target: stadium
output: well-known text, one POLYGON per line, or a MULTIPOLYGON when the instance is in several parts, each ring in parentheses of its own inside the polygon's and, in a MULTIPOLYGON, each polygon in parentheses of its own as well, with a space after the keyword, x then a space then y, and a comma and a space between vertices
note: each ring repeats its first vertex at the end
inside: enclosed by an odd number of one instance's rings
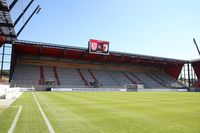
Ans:
MULTIPOLYGON (((0 0, 0 45, 2 50, 1 57, 1 77, 0 100, 0 133, 9 132, 45 133, 46 132, 68 132, 75 133, 84 132, 88 133, 97 132, 105 133, 150 132, 187 132, 200 132, 199 124, 200 120, 200 99, 199 95, 200 87, 200 60, 186 60, 130 53, 110 50, 111 42, 97 39, 88 39, 88 44, 84 47, 69 45, 56 44, 44 42, 38 42, 18 39, 18 35, 22 32, 35 13, 39 13, 41 9, 38 5, 20 30, 16 34, 15 27, 34 0, 30 2, 19 17, 13 22, 10 12, 19 0, 15 0, 9 5, 6 0, 0 0), (7 62, 10 66, 8 79, 5 82, 4 66, 7 62), (10 63, 4 57, 10 54, 10 63), (11 48, 10 53, 6 53, 6 48, 11 48)), ((194 38, 195 45, 198 47, 194 38)))
POLYGON ((116 52, 110 51, 108 55, 90 54, 87 48, 81 48, 70 46, 66 46, 34 42, 22 41, 15 41, 14 50, 15 56, 12 57, 13 63, 13 72, 11 78, 11 86, 24 87, 32 88, 32 86, 40 91, 39 87, 43 90, 47 88, 48 85, 61 88, 80 88, 95 87, 91 84, 96 81, 96 88, 100 87, 103 88, 124 88, 124 86, 128 84, 130 85, 132 84, 144 86, 143 88, 182 88, 187 87, 179 82, 177 80, 182 67, 186 62, 186 61, 171 59, 147 56, 116 52))

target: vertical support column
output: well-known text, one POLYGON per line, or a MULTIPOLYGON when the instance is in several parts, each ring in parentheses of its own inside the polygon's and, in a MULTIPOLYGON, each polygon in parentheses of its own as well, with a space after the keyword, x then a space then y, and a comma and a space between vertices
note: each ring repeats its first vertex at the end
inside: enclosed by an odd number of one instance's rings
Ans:
POLYGON ((3 73, 4 60, 5 48, 5 43, 3 46, 2 58, 1 63, 1 70, 0 79, 2 79, 3 73))
POLYGON ((191 86, 194 82, 194 76, 193 72, 192 65, 190 65, 191 78, 191 86))
POLYGON ((40 66, 40 81, 39 79, 40 85, 44 85, 44 70, 43 66, 40 66))
POLYGON ((188 72, 188 82, 189 92, 190 90, 191 85, 190 78, 190 64, 191 63, 187 62, 188 72))
POLYGON ((60 82, 57 71, 55 65, 53 68, 55 78, 57 82, 57 85, 60 85, 60 82))
POLYGON ((179 79, 183 84, 183 66, 180 74, 179 79))
POLYGON ((184 82, 186 85, 186 74, 185 65, 184 63, 183 70, 184 74, 183 79, 184 77, 184 82))
POLYGON ((15 51, 15 47, 12 43, 12 51, 11 49, 12 53, 11 51, 11 57, 10 70, 9 78, 9 82, 11 82, 14 70, 14 68, 16 64, 16 56, 15 51))

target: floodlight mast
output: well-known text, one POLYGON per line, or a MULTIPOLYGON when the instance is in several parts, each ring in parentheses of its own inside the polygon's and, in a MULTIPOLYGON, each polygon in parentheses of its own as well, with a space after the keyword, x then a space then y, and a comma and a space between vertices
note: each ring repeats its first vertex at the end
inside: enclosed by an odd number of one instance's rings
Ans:
MULTIPOLYGON (((193 41, 200 56, 200 51, 196 41, 194 37, 193 40, 193 41)), ((189 81, 188 79, 189 83, 189 88, 190 86, 190 75, 189 66, 189 62, 188 64, 188 77, 189 81)))
POLYGON ((15 27, 17 24, 26 12, 33 2, 35 0, 31 0, 29 3, 19 16, 15 21, 14 24, 15 27))
POLYGON ((193 41, 196 47, 199 54, 200 56, 200 51, 195 39, 194 37, 193 40, 193 41))
POLYGON ((31 19, 32 18, 34 14, 38 14, 40 12, 41 8, 39 5, 35 8, 35 9, 27 20, 18 32, 17 35, 18 37, 22 31, 31 19))
POLYGON ((15 0, 10 4, 9 9, 12 10, 12 9, 16 4, 18 1, 19 0, 15 0))

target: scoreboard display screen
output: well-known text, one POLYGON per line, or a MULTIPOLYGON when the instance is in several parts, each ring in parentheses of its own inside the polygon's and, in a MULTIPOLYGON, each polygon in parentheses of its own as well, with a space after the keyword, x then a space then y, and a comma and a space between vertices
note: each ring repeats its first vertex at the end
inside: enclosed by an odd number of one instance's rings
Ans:
POLYGON ((94 54, 109 55, 109 42, 107 41, 98 40, 90 39, 88 44, 89 52, 90 53, 94 54))

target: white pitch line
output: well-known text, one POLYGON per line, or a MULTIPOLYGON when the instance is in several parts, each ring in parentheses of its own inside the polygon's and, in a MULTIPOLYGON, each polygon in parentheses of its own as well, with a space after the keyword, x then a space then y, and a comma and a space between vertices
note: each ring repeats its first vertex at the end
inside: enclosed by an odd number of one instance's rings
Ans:
POLYGON ((37 104, 40 111, 44 119, 50 133, 55 133, 55 132, 52 126, 51 125, 51 124, 43 111, 36 97, 35 96, 34 92, 32 92, 33 95, 37 104))
POLYGON ((14 120, 8 132, 9 133, 13 133, 13 132, 15 128, 20 114, 22 109, 22 106, 20 106, 14 120))

